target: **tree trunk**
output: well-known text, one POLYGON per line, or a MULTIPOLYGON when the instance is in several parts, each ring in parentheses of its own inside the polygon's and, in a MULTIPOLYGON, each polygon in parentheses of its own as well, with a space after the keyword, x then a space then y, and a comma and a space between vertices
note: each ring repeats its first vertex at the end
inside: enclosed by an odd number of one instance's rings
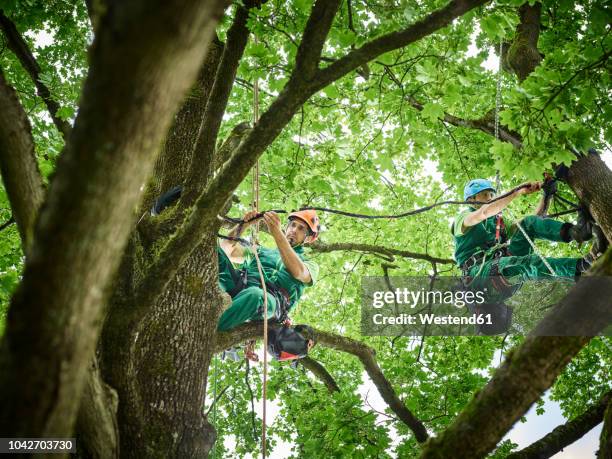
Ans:
POLYGON ((191 254, 154 305, 133 305, 134 289, 146 274, 151 262, 159 257, 158 250, 171 237, 185 210, 177 206, 167 209, 157 218, 148 217, 148 209, 158 195, 183 182, 189 167, 194 146, 221 54, 222 44, 214 41, 200 71, 198 79, 179 111, 155 166, 155 173, 148 187, 141 211, 146 215, 132 234, 115 287, 115 293, 104 328, 101 346, 104 376, 118 392, 120 401, 118 414, 121 457, 206 457, 215 440, 215 433, 203 413, 206 383, 217 320, 225 300, 217 286, 216 238, 212 230, 191 254), (135 306, 146 308, 144 314, 134 312, 135 306))
POLYGON ((587 206, 595 221, 598 223, 610 243, 612 243, 612 172, 601 159, 599 155, 595 154, 589 154, 572 163, 569 169, 567 181, 581 201, 587 206))
POLYGON ((225 4, 222 0, 178 2, 147 2, 134 0, 130 2, 118 2, 106 11, 90 51, 90 70, 84 85, 79 112, 67 144, 59 159, 46 201, 40 212, 31 252, 27 258, 22 281, 12 299, 7 318, 7 328, 0 347, 0 429, 6 437, 69 437, 73 432, 86 375, 100 331, 109 289, 134 222, 134 209, 142 197, 142 185, 147 180, 153 165, 156 151, 187 88, 192 85, 225 4))

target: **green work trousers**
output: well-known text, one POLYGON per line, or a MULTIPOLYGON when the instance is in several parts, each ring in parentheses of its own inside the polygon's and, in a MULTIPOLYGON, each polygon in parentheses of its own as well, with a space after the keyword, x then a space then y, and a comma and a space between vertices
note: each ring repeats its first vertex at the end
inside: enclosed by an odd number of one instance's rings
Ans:
MULTIPOLYGON (((250 285, 234 296, 232 303, 229 308, 224 311, 220 317, 217 329, 220 331, 226 331, 250 320, 263 320, 264 291, 258 286, 250 285)), ((229 292, 235 287, 234 277, 232 275, 232 270, 236 271, 223 249, 217 248, 219 263, 219 282, 220 286, 224 291, 229 292)), ((276 300, 272 295, 268 294, 268 302, 267 307, 268 319, 274 314, 277 304, 276 300)))
MULTIPOLYGON (((553 277, 549 270, 539 256, 533 253, 533 249, 521 231, 517 227, 510 240, 508 247, 509 256, 501 257, 498 262, 498 270, 508 284, 518 289, 523 282, 533 279, 540 279, 553 277)), ((542 239, 559 242, 563 241, 560 233, 564 223, 558 221, 537 216, 527 216, 519 222, 531 240, 542 239)), ((574 279, 579 258, 552 258, 546 257, 547 261, 558 277, 574 279)), ((481 268, 481 262, 470 268, 469 276, 475 276, 473 288, 480 289, 486 287, 490 291, 491 284, 488 279, 494 259, 488 259, 481 268)))

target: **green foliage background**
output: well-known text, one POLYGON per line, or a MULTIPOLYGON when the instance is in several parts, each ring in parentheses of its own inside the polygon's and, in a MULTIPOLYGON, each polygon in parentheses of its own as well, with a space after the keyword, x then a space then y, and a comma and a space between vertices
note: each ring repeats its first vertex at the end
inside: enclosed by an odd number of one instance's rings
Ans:
MULTIPOLYGON (((468 178, 492 177, 499 168, 504 188, 538 177, 551 163, 571 160, 564 146, 566 141, 581 149, 593 146, 608 150, 612 137, 609 99, 610 7, 605 1, 544 1, 539 48, 545 59, 521 86, 512 74, 502 75, 503 109, 501 122, 522 135, 525 146, 520 152, 482 132, 448 125, 439 120, 445 112, 466 119, 481 119, 495 107, 496 74, 483 66, 501 40, 512 40, 517 20, 517 0, 503 0, 467 14, 439 33, 425 38, 411 47, 388 53, 311 97, 261 159, 261 208, 293 209, 306 204, 364 213, 396 213, 458 196, 468 178), (411 106, 410 97, 425 105, 421 113, 411 106)), ((427 338, 422 346, 421 338, 361 338, 359 328, 360 276, 383 274, 380 257, 347 252, 334 252, 311 255, 321 266, 321 281, 305 293, 293 320, 361 339, 376 349, 379 363, 403 401, 434 432, 443 429, 487 380, 499 361, 495 350, 508 349, 522 338, 427 338)), ((366 379, 362 367, 354 357, 317 346, 312 355, 335 377, 342 391, 332 394, 303 370, 273 363, 269 393, 281 409, 271 433, 273 448, 278 439, 294 443, 293 457, 414 457, 419 449, 409 430, 389 412, 377 414, 357 392, 366 379)), ((61 118, 74 120, 81 84, 87 72, 87 49, 93 37, 84 3, 71 1, 11 0, 1 6, 25 35, 43 70, 42 78, 61 107, 61 118), (34 40, 44 32, 52 37, 50 44, 34 40)), ((223 123, 220 139, 237 123, 252 120, 252 82, 260 81, 262 112, 282 89, 293 67, 296 51, 312 3, 305 0, 271 0, 253 13, 248 23, 259 42, 249 41, 223 123)), ((375 244, 448 258, 453 255, 449 225, 458 208, 448 206, 405 220, 356 220, 323 214, 323 240, 375 244)), ((369 40, 422 18, 426 13, 444 5, 445 1, 378 0, 352 3, 352 26, 345 1, 337 16, 323 53, 327 61, 336 59, 369 40)), ((210 375, 210 382, 217 378, 218 389, 229 386, 217 409, 216 424, 222 437, 217 446, 217 456, 238 457, 257 453, 260 419, 253 430, 251 394, 245 381, 245 366, 225 360, 210 375), (233 435, 235 445, 231 452, 224 450, 223 439, 233 435)), ((552 398, 559 401, 566 417, 575 416, 610 388, 610 339, 594 339, 566 369, 552 390, 552 398)), ((17 91, 30 118, 40 168, 47 179, 51 176, 63 143, 31 81, 0 36, 0 67, 17 91)), ((15 225, 0 233, 0 334, 11 294, 17 284, 24 261, 15 225)), ((391 275, 423 275, 433 273, 428 262, 396 258, 391 275)), ((250 202, 251 180, 246 180, 236 192, 242 201, 230 213, 238 216, 250 202)), ((565 256, 585 249, 541 243, 543 254, 565 256)), ((256 401, 261 395, 260 367, 253 367, 248 375, 256 401)), ((533 197, 512 204, 513 215, 527 214, 537 198, 533 197)), ((11 213, 4 187, 0 191, 0 223, 9 220, 11 213)), ((222 41, 232 16, 228 13, 218 32, 222 41)), ((501 457, 514 446, 505 442, 495 455, 501 457)), ((440 272, 459 273, 442 265, 440 272)))

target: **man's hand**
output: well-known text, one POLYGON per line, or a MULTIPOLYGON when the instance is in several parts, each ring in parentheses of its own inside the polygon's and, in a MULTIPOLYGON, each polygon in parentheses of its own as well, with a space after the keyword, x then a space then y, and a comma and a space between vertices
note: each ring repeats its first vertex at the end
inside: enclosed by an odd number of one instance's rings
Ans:
POLYGON ((272 235, 278 234, 282 234, 280 218, 274 211, 264 212, 263 218, 269 230, 272 235))
POLYGON ((530 194, 538 191, 541 190, 542 186, 542 182, 536 182, 538 181, 534 182, 527 182, 521 185, 523 187, 516 191, 516 195, 521 195, 530 194))
POLYGON ((243 221, 244 221, 243 225, 245 228, 252 225, 256 223, 258 219, 254 219, 254 218, 258 213, 259 212, 255 210, 251 210, 251 211, 246 212, 243 217, 243 221))

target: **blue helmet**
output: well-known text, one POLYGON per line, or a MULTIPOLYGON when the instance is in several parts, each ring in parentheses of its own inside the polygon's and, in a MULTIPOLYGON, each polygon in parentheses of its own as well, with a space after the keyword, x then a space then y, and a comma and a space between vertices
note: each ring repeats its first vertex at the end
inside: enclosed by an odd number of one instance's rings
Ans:
POLYGON ((485 190, 489 190, 496 191, 495 187, 491 181, 484 179, 474 179, 467 183, 464 188, 464 199, 466 202, 469 198, 474 196, 480 192, 485 190))

